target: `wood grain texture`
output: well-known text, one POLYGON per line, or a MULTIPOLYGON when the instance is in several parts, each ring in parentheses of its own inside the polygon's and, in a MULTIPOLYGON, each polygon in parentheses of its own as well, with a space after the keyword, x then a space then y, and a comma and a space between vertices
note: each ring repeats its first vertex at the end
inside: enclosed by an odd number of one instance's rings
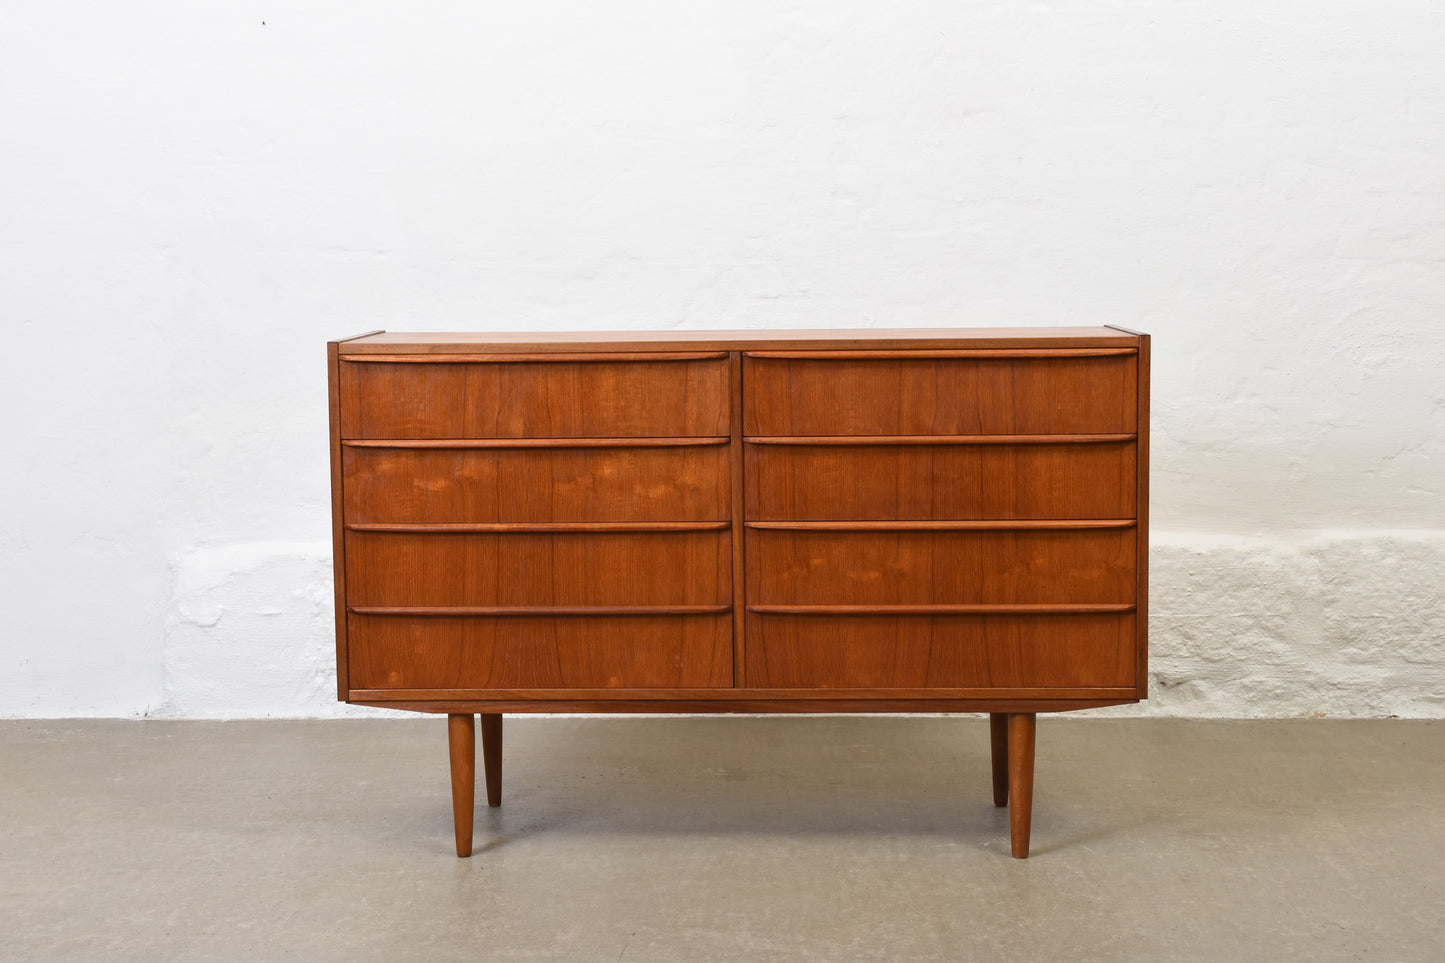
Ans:
POLYGON ((925 520, 774 521, 745 521, 744 528, 773 531, 848 532, 986 531, 1023 531, 1113 529, 1135 527, 1135 519, 983 519, 975 520, 929 519, 925 520))
POLYGON ((351 606, 461 606, 732 605, 732 543, 729 531, 613 533, 607 532, 499 533, 378 533, 353 531, 346 534, 347 576, 351 606))
POLYGON ((502 775, 503 716, 497 713, 483 713, 480 717, 487 799, 489 807, 499 807, 501 803, 502 775))
POLYGON ((839 447, 748 446, 745 508, 747 520, 806 520, 1044 519, 1133 518, 1137 477, 1134 442, 1078 445, 839 447))
POLYGON ((470 523, 352 523, 344 526, 345 531, 430 534, 453 533, 575 533, 714 532, 732 529, 732 523, 723 521, 686 522, 627 521, 617 522, 492 522, 470 523))
POLYGON ((352 640, 350 675, 354 689, 581 689, 730 686, 732 682, 731 613, 683 616, 510 617, 425 617, 348 615, 349 630, 352 640))
POLYGON ((1150 361, 1151 337, 1147 334, 1115 324, 1108 324, 1106 328, 1137 338, 1136 371, 1139 437, 1137 459, 1138 525, 1139 529, 1136 597, 1139 603, 1137 662, 1137 695, 1142 700, 1147 698, 1148 677, 1148 565, 1149 485, 1150 361))
POLYGON ((792 697, 697 700, 647 697, 626 699, 580 699, 564 693, 543 698, 527 695, 501 699, 463 699, 391 700, 384 697, 385 690, 353 690, 351 704, 427 713, 447 713, 459 711, 514 713, 653 713, 664 714, 695 713, 768 714, 853 713, 864 714, 1040 711, 1069 711, 1137 703, 1131 692, 1128 696, 1113 698, 1070 699, 1039 696, 1017 699, 995 697, 972 699, 931 698, 927 696, 802 699, 792 697))
POLYGON ((375 363, 419 363, 423 364, 446 363, 562 363, 654 362, 675 361, 708 360, 728 357, 727 351, 687 352, 647 351, 621 352, 569 352, 558 351, 546 353, 454 353, 443 356, 428 354, 371 354, 341 353, 340 360, 348 362, 375 363))
POLYGON ((329 346, 339 693, 351 702, 450 714, 458 854, 470 853, 475 770, 471 714, 480 712, 489 804, 500 803, 502 712, 685 712, 988 711, 996 804, 1010 803, 1014 855, 1028 855, 1035 712, 1136 702, 1147 690, 1148 336, 1106 328, 976 330, 413 335, 381 333, 329 346))
POLYGON ((733 632, 733 686, 746 687, 746 638, 745 611, 746 531, 744 527, 743 480, 745 469, 745 447, 743 437, 743 368, 741 352, 732 352, 730 359, 730 471, 733 566, 734 613, 733 632))
POLYGON ((1027 858, 1030 850, 1031 820, 1035 766, 1036 716, 1032 711, 1008 714, 1008 749, 1011 845, 1012 856, 1020 859, 1027 858))
POLYGON ((374 616, 437 617, 480 616, 503 618, 544 617, 574 617, 645 616, 649 617, 715 614, 730 612, 733 606, 726 604, 673 605, 665 604, 637 605, 569 605, 548 604, 544 605, 509 606, 463 605, 455 606, 372 606, 350 605, 347 610, 352 614, 374 616))
POLYGON ((1032 349, 1074 347, 1135 347, 1137 336, 1104 326, 1040 327, 848 329, 715 330, 542 332, 380 332, 347 342, 347 354, 399 353, 444 355, 483 351, 500 353, 653 351, 742 350, 922 350, 970 348, 1032 349))
POLYGON ((344 554, 344 477, 340 430, 341 401, 338 352, 338 342, 330 342, 327 347, 330 446, 329 453, 333 549, 334 595, 336 636, 335 641, 338 700, 345 701, 350 687, 347 675, 348 655, 348 643, 345 619, 347 599, 344 554))
MULTIPOLYGON (((754 445, 834 446, 971 445, 1080 444, 1133 441, 1136 437, 1133 433, 1077 434, 908 434, 886 435, 767 435, 747 436, 744 441, 754 445)), ((363 443, 345 442, 349 445, 363 443)))
POLYGON ((573 699, 612 702, 638 700, 708 703, 763 701, 827 702, 841 700, 950 700, 970 703, 1006 701, 1016 705, 1028 701, 1067 702, 1106 700, 1133 701, 1133 686, 1053 687, 1013 687, 993 686, 959 688, 915 687, 763 688, 740 689, 713 687, 506 689, 461 689, 413 688, 352 690, 356 698, 371 701, 408 702, 430 702, 442 700, 480 704, 528 699, 549 700, 573 699))
POLYGON ((1084 358, 1003 359, 928 358, 917 360, 772 360, 753 357, 745 360, 745 431, 747 435, 935 435, 1132 433, 1136 429, 1136 412, 1133 355, 1084 358))
POLYGON ((1148 696, 1148 596, 1149 506, 1150 335, 1140 335, 1137 363, 1138 367, 1138 419, 1140 437, 1137 447, 1137 506, 1138 526, 1136 580, 1136 596, 1139 614, 1136 653, 1137 697, 1142 700, 1148 696))
POLYGON ((729 447, 659 448, 524 450, 437 450, 345 449, 342 454, 346 483, 345 518, 350 523, 458 523, 729 520, 731 507, 729 447))
POLYGON ((761 615, 749 613, 749 683, 760 688, 1023 688, 1132 687, 1134 683, 1134 617, 1133 613, 1072 615, 846 616, 761 615))
POLYGON ((467 858, 472 854, 475 786, 475 729, 474 716, 470 713, 453 713, 448 716, 448 733, 451 785, 456 852, 458 857, 467 858))
POLYGON ((628 436, 716 436, 728 434, 729 392, 728 361, 723 358, 705 361, 469 364, 341 363, 341 391, 353 400, 342 405, 343 438, 535 438, 628 436))
POLYGON ((344 557, 344 526, 345 512, 343 456, 341 432, 343 417, 342 408, 341 373, 339 357, 342 343, 385 333, 377 329, 328 343, 327 348, 330 451, 330 466, 333 557, 337 687, 338 700, 346 701, 349 690, 349 681, 347 675, 349 645, 346 628, 346 591, 344 557))
POLYGON ((931 359, 1027 359, 1100 357, 1130 355, 1135 353, 1135 348, 1024 348, 1004 349, 970 348, 919 350, 877 349, 843 350, 756 350, 744 352, 744 357, 756 359, 849 361, 862 360, 902 360, 915 361, 931 359))
POLYGON ((1132 603, 1135 589, 1135 533, 1131 527, 1072 531, 748 531, 748 599, 751 606, 787 604, 1088 603, 1132 603))
POLYGON ((726 445, 729 438, 708 436, 656 438, 610 436, 590 438, 527 438, 355 439, 342 441, 343 448, 422 449, 563 449, 586 448, 656 448, 709 446, 726 445))
POLYGON ((1131 603, 1047 603, 924 603, 902 604, 748 604, 745 611, 766 615, 820 616, 825 615, 877 615, 900 616, 941 615, 1001 615, 1093 614, 1134 612, 1135 608, 1131 603))
POLYGON ((992 712, 989 717, 990 721, 990 748, 993 791, 993 800, 996 807, 1005 807, 1008 802, 1009 779, 1008 748, 1008 717, 1006 713, 992 712))

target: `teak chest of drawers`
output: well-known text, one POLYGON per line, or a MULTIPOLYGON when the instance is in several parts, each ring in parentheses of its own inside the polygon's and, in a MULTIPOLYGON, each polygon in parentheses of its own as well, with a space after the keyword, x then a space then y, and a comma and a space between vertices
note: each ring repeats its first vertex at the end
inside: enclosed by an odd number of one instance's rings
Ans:
POLYGON ((989 712, 995 804, 1010 807, 1013 855, 1028 855, 1036 713, 1135 702, 1146 697, 1148 336, 1121 328, 566 334, 370 334, 328 344, 339 699, 351 703, 448 714, 457 855, 471 854, 476 714, 481 715, 488 802, 500 804, 502 712, 794 712, 989 712))

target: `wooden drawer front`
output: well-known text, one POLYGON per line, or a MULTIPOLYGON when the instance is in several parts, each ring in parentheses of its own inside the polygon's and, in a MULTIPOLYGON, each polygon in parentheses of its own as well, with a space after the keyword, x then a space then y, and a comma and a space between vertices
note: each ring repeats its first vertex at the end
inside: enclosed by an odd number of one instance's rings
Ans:
POLYGON ((868 617, 749 615, 746 624, 748 685, 763 688, 1037 688, 1130 687, 1135 679, 1135 617, 1133 613, 1077 615, 1021 615, 868 617))
POLYGON ((1132 603, 1135 590, 1135 531, 1131 528, 1045 531, 821 531, 748 530, 748 604, 767 605, 1132 603))
POLYGON ((730 516, 730 477, 727 445, 649 448, 459 449, 343 448, 345 513, 349 522, 433 523, 478 522, 668 521, 725 520, 730 516))
POLYGON ((1131 518, 1135 516, 1136 455, 1134 442, 1024 445, 748 445, 746 482, 746 516, 749 520, 960 519, 1056 519, 1131 518))
POLYGON ((348 619, 350 688, 356 689, 416 688, 435 689, 594 688, 721 687, 732 685, 732 615, 583 617, 427 617, 349 615, 348 619))
POLYGON ((731 532, 720 530, 691 532, 568 533, 564 532, 447 534, 347 532, 345 555, 349 601, 353 606, 560 606, 731 605, 731 532))
POLYGON ((974 359, 926 357, 911 359, 829 360, 745 359, 745 432, 749 435, 931 435, 1093 433, 1132 433, 1137 427, 1135 354, 1096 357, 974 359))
POLYGON ((729 364, 726 357, 693 361, 446 363, 341 362, 342 438, 524 438, 722 436, 729 434, 729 364))

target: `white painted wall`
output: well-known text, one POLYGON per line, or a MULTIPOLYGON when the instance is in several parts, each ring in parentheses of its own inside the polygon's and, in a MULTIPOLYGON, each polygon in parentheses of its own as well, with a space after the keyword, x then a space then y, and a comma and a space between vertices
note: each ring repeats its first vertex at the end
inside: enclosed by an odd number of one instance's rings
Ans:
POLYGON ((702 4, 651 2, 191 4, 168 0, 113 5, 57 1, 8 5, 0 40, 0 401, 8 421, 0 467, 0 716, 352 714, 331 702, 324 340, 364 330, 1051 324, 1117 322, 1154 333, 1154 713, 1445 715, 1445 499, 1445 6, 1421 0, 1102 2, 779 0, 702 4))

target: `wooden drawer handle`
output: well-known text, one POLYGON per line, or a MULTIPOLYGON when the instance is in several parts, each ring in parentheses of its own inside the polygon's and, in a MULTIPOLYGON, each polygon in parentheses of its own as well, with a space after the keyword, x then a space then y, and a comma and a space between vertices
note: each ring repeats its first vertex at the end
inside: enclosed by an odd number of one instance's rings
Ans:
POLYGON ((1137 354, 1137 348, 1123 348, 998 349, 879 350, 795 351, 745 351, 743 357, 764 360, 919 360, 942 359, 1011 359, 1105 357, 1137 354))
POLYGON ((1033 531, 1113 529, 1134 527, 1137 523, 1135 519, 1049 519, 1039 520, 1023 519, 1019 520, 936 520, 892 521, 870 520, 844 521, 746 521, 743 527, 761 530, 874 532, 901 531, 1033 531))
POLYGON ((360 448, 425 449, 569 448, 635 448, 719 446, 729 444, 731 439, 725 436, 712 437, 667 437, 545 438, 406 439, 348 439, 341 442, 343 447, 360 448))
POLYGON ((732 610, 732 605, 629 606, 352 606, 347 608, 351 614, 377 616, 422 616, 435 617, 458 616, 525 617, 578 616, 679 616, 724 614, 732 610))
POLYGON ((376 363, 566 363, 589 362, 648 362, 714 360, 728 358, 728 351, 711 352, 620 352, 598 353, 572 352, 515 354, 497 353, 435 354, 341 354, 339 360, 349 362, 376 363))
POLYGON ((887 446, 910 445, 990 445, 1106 443, 1135 441, 1138 436, 1134 433, 1101 433, 1097 434, 1013 434, 953 435, 838 435, 816 436, 748 436, 743 439, 750 444, 809 446, 887 446))
POLYGON ((522 522, 466 523, 348 523, 345 527, 347 531, 387 533, 441 534, 489 533, 655 533, 720 531, 731 527, 731 520, 695 522, 633 522, 629 521, 609 522, 522 522))
POLYGON ((747 605, 747 612, 763 615, 851 615, 974 615, 997 614, 1020 615, 1125 613, 1135 611, 1136 607, 1133 603, 1100 603, 1062 604, 961 604, 875 605, 747 605))

